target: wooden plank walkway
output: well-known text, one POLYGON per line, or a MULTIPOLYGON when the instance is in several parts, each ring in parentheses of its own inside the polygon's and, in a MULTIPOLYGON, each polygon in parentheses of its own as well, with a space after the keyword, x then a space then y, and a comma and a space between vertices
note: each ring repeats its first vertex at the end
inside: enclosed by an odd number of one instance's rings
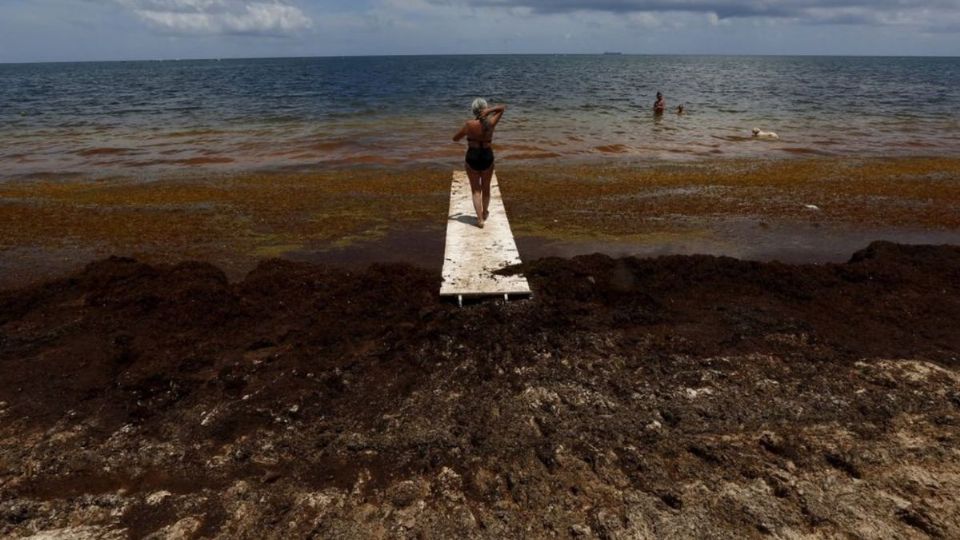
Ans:
POLYGON ((464 171, 454 171, 452 182, 440 296, 457 296, 460 304, 465 297, 502 296, 507 300, 509 295, 528 296, 532 294, 526 279, 523 275, 500 276, 492 273, 498 270, 521 262, 504 208, 496 176, 492 178, 489 217, 483 229, 478 228, 468 179, 464 171))

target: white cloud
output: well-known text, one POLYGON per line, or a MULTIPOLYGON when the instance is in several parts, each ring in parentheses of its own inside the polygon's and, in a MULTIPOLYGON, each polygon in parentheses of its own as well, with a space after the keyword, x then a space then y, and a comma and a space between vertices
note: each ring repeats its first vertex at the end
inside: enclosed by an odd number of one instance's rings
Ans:
POLYGON ((951 27, 960 17, 960 0, 407 0, 421 2, 425 1, 438 5, 461 5, 482 8, 509 8, 524 7, 541 14, 599 12, 619 14, 657 14, 675 17, 683 13, 705 13, 719 20, 743 18, 780 19, 812 24, 843 24, 881 26, 944 27, 946 20, 951 27))
POLYGON ((282 0, 114 0, 119 4, 131 10, 140 18, 158 29, 170 32, 190 34, 271 34, 282 35, 292 33, 312 27, 313 21, 300 8, 282 0))
POLYGON ((394 8, 401 11, 416 12, 430 11, 436 7, 431 3, 426 0, 383 0, 382 5, 389 8, 394 8))

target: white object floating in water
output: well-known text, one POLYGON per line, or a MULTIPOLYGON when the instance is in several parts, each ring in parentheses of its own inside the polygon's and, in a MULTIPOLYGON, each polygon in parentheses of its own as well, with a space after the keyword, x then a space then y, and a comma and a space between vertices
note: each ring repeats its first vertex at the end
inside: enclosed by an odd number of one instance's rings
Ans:
POLYGON ((817 206, 812 204, 805 204, 804 207, 809 210, 818 211, 821 209, 817 206))
POLYGON ((777 133, 769 131, 764 131, 756 127, 752 129, 753 136, 756 138, 774 140, 779 140, 780 137, 777 133))

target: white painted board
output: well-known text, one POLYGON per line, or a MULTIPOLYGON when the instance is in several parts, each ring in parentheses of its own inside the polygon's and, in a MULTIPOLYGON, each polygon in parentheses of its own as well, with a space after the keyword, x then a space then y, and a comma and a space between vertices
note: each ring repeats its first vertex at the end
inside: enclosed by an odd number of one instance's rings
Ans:
POLYGON ((454 171, 452 182, 440 295, 469 297, 504 295, 530 295, 531 291, 525 277, 521 275, 502 276, 492 273, 498 270, 521 262, 503 204, 496 175, 492 179, 489 215, 484 228, 478 228, 468 177, 464 171, 454 171))

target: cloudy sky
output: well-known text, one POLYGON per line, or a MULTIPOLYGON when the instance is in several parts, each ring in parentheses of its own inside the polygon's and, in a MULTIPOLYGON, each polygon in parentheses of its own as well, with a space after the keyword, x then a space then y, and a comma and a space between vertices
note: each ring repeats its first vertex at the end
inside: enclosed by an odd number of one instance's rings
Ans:
POLYGON ((745 54, 960 55, 960 0, 367 0, 0 0, 0 62, 184 58, 398 54, 496 53, 591 53, 618 50, 626 53, 745 54))

